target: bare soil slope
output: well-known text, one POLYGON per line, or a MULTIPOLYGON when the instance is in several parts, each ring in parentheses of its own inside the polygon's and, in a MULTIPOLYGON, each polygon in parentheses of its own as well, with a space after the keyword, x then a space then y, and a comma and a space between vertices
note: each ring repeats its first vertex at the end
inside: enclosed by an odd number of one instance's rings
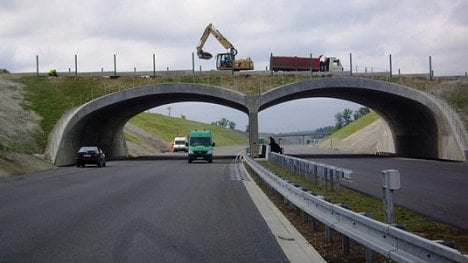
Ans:
POLYGON ((54 166, 33 155, 40 152, 40 148, 36 143, 35 137, 42 132, 40 128, 40 117, 31 110, 27 110, 28 106, 23 97, 23 85, 8 80, 0 74, 0 177, 53 168, 54 166))

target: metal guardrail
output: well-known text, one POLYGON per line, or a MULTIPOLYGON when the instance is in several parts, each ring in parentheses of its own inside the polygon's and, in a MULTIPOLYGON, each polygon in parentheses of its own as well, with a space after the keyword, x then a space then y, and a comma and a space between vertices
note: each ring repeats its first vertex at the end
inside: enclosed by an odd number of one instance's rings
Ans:
POLYGON ((244 155, 245 162, 269 185, 295 206, 320 222, 368 248, 396 262, 468 262, 468 257, 456 250, 427 239, 423 238, 400 229, 391 225, 385 224, 326 201, 322 198, 315 196, 310 192, 306 192, 302 188, 296 187, 265 168, 248 156, 244 155))
POLYGON ((344 179, 351 180, 352 170, 347 169, 325 164, 302 159, 276 153, 272 152, 268 152, 267 159, 273 163, 276 164, 284 169, 294 172, 296 174, 314 182, 314 183, 331 190, 340 191, 340 180, 344 179))

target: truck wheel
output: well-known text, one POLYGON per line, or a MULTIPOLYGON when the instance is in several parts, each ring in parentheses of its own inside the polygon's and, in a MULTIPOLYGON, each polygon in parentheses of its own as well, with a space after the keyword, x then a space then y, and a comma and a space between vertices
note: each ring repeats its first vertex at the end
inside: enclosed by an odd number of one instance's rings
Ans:
POLYGON ((213 159, 209 159, 208 162, 211 163, 213 162, 213 159))
POLYGON ((188 159, 188 163, 192 163, 192 159, 188 159))

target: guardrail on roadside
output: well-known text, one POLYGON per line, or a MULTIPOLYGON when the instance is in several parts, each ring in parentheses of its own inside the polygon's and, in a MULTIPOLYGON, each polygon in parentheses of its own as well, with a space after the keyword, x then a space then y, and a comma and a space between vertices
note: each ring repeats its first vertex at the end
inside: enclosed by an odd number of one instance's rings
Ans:
POLYGON ((318 184, 326 189, 333 190, 337 192, 341 191, 340 190, 340 180, 344 179, 351 180, 352 170, 347 169, 334 166, 311 161, 293 157, 272 152, 269 152, 267 156, 268 160, 284 169, 291 171, 296 174, 314 182, 316 184, 318 184))
POLYGON ((302 188, 296 187, 268 170, 246 155, 243 155, 245 163, 264 181, 295 206, 322 223, 328 227, 337 231, 343 235, 380 254, 396 262, 468 262, 468 257, 456 250, 440 244, 434 241, 428 240, 400 229, 391 225, 382 223, 360 214, 346 209, 338 205, 328 202, 321 198, 303 190, 302 188))

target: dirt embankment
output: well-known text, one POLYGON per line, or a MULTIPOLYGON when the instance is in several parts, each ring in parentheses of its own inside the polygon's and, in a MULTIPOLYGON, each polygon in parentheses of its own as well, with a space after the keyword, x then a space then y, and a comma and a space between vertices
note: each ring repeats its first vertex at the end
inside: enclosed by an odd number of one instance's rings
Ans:
POLYGON ((153 155, 156 154, 169 151, 170 145, 166 142, 157 138, 155 138, 150 134, 132 124, 129 121, 124 127, 124 132, 130 137, 136 138, 137 141, 132 141, 131 139, 126 141, 128 151, 128 155, 133 157, 153 155))
POLYGON ((0 177, 25 173, 54 168, 54 166, 33 155, 41 152, 40 148, 36 143, 35 137, 42 132, 40 128, 40 117, 34 112, 28 109, 28 105, 23 96, 23 85, 8 80, 0 74, 0 177))
POLYGON ((386 122, 381 119, 379 119, 353 134, 343 139, 326 139, 313 146, 323 149, 337 150, 347 152, 372 154, 391 153, 395 153, 394 143, 391 131, 386 122))

